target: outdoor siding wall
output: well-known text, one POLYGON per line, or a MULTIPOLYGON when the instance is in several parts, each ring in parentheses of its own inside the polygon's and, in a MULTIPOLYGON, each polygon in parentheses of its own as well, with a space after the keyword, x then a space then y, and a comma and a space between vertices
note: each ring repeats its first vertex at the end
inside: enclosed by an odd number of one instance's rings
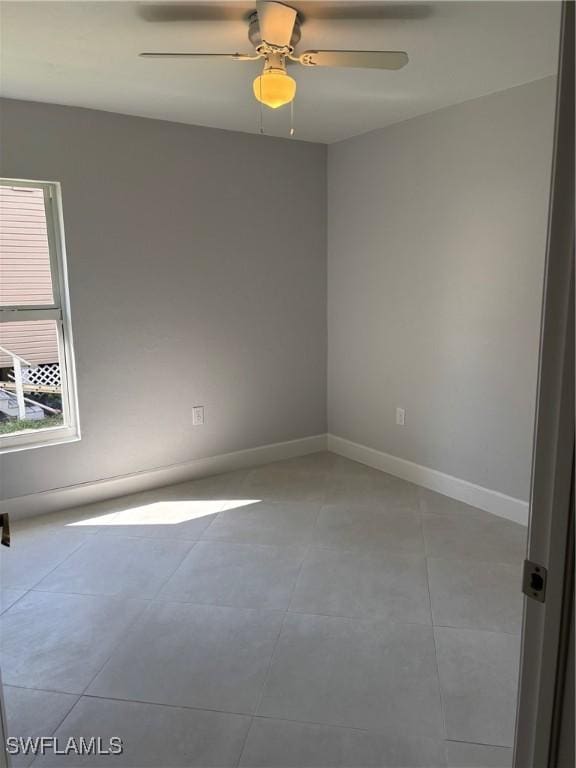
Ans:
POLYGON ((0 185, 0 305, 20 305, 51 304, 53 300, 50 272, 50 264, 43 190, 32 188, 13 188, 7 185, 0 185))
POLYGON ((325 146, 189 126, 67 107, 6 100, 1 105, 4 177, 61 181, 77 365, 82 439, 79 443, 34 449, 0 457, 1 495, 7 498, 325 432, 326 344, 325 146), (192 428, 192 405, 206 406, 205 426, 192 428))
MULTIPOLYGON (((18 305, 23 306, 51 304, 53 300, 45 208, 43 190, 23 187, 15 188, 8 185, 0 185, 0 306, 18 305)), ((0 328, 0 345, 33 364, 58 363, 58 342, 53 321, 21 322, 1 323, 0 328)), ((0 368, 13 366, 12 357, 0 350, 0 368)))
MULTIPOLYGON (((55 322, 51 320, 43 321, 29 321, 9 322, 0 324, 0 345, 10 351, 15 353, 30 363, 36 365, 59 362, 58 347, 58 340, 55 322)), ((0 351, 0 368, 5 367, 11 368, 13 364, 12 357, 0 351)))

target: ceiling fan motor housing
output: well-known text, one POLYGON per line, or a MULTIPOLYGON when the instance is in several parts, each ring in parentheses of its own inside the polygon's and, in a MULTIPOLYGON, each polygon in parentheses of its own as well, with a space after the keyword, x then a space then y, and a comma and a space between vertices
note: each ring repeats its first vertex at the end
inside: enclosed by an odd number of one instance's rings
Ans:
MULTIPOLYGON (((256 50, 265 45, 267 41, 264 41, 261 34, 258 14, 256 11, 250 15, 249 20, 248 36, 250 41, 256 50)), ((301 19, 299 14, 298 14, 295 21, 290 42, 290 48, 294 50, 301 38, 301 19)))

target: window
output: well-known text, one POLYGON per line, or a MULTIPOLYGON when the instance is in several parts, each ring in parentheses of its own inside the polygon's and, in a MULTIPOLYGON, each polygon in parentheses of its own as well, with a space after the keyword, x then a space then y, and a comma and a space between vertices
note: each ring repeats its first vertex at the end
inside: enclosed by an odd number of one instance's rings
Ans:
POLYGON ((64 246, 63 226, 59 184, 53 183, 0 179, 0 451, 4 452, 79 439, 79 428, 64 246))

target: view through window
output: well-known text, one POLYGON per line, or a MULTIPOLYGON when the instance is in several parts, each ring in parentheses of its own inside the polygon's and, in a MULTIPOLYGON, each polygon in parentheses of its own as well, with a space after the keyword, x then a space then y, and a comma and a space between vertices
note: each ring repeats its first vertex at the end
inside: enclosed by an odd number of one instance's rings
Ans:
POLYGON ((0 184, 0 449, 11 449, 78 437, 78 430, 72 348, 61 221, 57 184, 2 180, 0 184))

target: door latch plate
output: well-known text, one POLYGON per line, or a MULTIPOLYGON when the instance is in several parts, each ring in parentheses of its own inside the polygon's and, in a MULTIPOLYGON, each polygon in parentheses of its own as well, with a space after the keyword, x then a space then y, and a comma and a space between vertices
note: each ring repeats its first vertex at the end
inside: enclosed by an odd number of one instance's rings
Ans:
POLYGON ((545 603, 547 578, 547 569, 540 564, 529 560, 525 560, 523 574, 522 590, 525 595, 530 598, 540 602, 545 603))

